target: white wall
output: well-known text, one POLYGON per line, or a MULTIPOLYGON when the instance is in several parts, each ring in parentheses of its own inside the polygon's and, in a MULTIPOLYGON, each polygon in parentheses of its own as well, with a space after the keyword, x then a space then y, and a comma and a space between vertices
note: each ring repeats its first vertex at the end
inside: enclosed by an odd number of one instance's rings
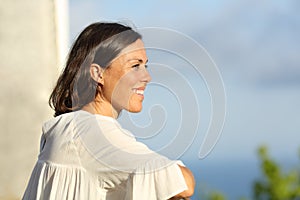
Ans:
MULTIPOLYGON (((60 20, 65 23, 65 30, 68 30, 66 18, 62 15, 55 13, 58 11, 62 12, 63 8, 57 9, 56 4, 56 0, 0 0, 0 106, 0 199, 19 199, 22 195, 24 191, 38 154, 39 146, 39 141, 42 123, 52 117, 53 113, 48 105, 48 98, 57 78, 61 61, 64 57, 62 51, 65 52, 65 45, 68 41, 62 44, 66 37, 67 31, 63 31, 64 27, 57 25, 60 20)), ((60 0, 64 5, 65 10, 67 0, 60 0)))

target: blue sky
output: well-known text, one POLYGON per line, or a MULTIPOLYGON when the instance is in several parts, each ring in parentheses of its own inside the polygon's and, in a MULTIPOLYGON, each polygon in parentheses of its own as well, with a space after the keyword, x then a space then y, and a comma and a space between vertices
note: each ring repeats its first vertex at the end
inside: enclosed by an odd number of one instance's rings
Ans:
POLYGON ((297 44, 300 28, 299 3, 295 1, 247 1, 213 1, 200 2, 196 1, 183 2, 159 1, 130 1, 130 3, 113 3, 109 1, 102 1, 88 0, 86 1, 70 0, 70 22, 71 40, 75 37, 83 27, 94 21, 106 20, 123 21, 131 21, 138 27, 161 27, 170 28, 188 35, 195 39, 207 49, 217 63, 220 69, 224 73, 230 73, 238 81, 239 76, 235 76, 235 73, 242 73, 244 82, 244 78, 250 79, 249 84, 260 84, 285 82, 285 84, 294 84, 294 82, 300 82, 297 78, 299 75, 299 58, 298 53, 300 48, 297 44))
MULTIPOLYGON (((209 102, 209 95, 203 80, 199 82, 191 77, 187 77, 192 84, 196 84, 196 97, 200 111, 201 117, 198 134, 184 157, 188 164, 211 162, 219 163, 224 162, 248 162, 256 164, 256 149, 258 145, 265 144, 269 146, 271 154, 281 161, 297 162, 297 150, 300 146, 299 134, 300 130, 300 36, 300 4, 298 0, 276 1, 269 0, 259 1, 240 1, 234 0, 226 1, 156 1, 135 1, 116 3, 107 0, 103 1, 90 0, 84 1, 70 0, 70 37, 71 41, 87 25, 96 21, 132 21, 137 28, 150 27, 161 27, 175 30, 191 37, 205 48, 217 65, 223 78, 227 99, 226 107, 227 111, 225 125, 220 139, 214 149, 208 157, 201 161, 198 160, 198 151, 209 122, 211 108, 209 102)), ((131 117, 138 121, 141 117, 147 120, 139 122, 141 126, 146 125, 150 122, 148 110, 153 102, 163 105, 164 110, 155 109, 151 111, 169 120, 165 125, 166 131, 165 137, 158 136, 159 141, 163 143, 163 139, 168 140, 168 133, 172 132, 177 122, 181 110, 176 110, 176 99, 172 100, 172 96, 156 91, 154 84, 147 93, 145 102, 147 110, 140 114, 131 117)), ((170 86, 176 87, 177 82, 166 74, 159 75, 170 78, 170 86)), ((159 148, 160 143, 156 140, 148 141, 151 146, 159 148)), ((179 64, 172 60, 169 65, 177 69, 179 64)), ((209 182, 212 177, 206 176, 205 179, 209 182)), ((250 180, 245 180, 248 184, 250 180)))

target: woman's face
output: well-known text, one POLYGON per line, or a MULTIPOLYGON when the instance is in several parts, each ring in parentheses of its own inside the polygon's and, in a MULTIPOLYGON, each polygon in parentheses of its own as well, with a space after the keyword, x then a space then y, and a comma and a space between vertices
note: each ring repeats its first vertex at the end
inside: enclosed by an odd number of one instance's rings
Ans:
POLYGON ((122 50, 120 54, 103 73, 103 89, 102 87, 103 97, 108 101, 109 101, 113 108, 118 112, 124 109, 130 112, 140 112, 142 109, 142 102, 144 98, 144 91, 148 82, 152 79, 151 78, 146 68, 146 64, 148 60, 144 46, 142 40, 138 39, 138 40, 122 50))

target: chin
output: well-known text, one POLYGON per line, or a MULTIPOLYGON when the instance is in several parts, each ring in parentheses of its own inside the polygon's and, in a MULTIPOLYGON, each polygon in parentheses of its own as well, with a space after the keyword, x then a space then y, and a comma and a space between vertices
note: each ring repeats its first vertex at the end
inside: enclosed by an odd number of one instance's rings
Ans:
POLYGON ((142 111, 142 107, 132 107, 127 110, 132 113, 137 113, 142 111))
POLYGON ((141 112, 142 109, 129 109, 131 110, 127 110, 132 113, 136 113, 141 112))

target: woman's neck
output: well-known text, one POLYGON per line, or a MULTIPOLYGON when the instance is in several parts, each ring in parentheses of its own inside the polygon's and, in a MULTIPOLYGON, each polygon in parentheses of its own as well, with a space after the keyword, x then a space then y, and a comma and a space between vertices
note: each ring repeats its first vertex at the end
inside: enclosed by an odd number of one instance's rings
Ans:
POLYGON ((95 100, 89 103, 84 106, 83 106, 82 110, 86 111, 92 114, 99 114, 104 116, 113 117, 111 118, 116 118, 118 117, 120 112, 113 108, 112 104, 109 101, 105 100, 101 99, 103 98, 97 98, 96 96, 95 100))

